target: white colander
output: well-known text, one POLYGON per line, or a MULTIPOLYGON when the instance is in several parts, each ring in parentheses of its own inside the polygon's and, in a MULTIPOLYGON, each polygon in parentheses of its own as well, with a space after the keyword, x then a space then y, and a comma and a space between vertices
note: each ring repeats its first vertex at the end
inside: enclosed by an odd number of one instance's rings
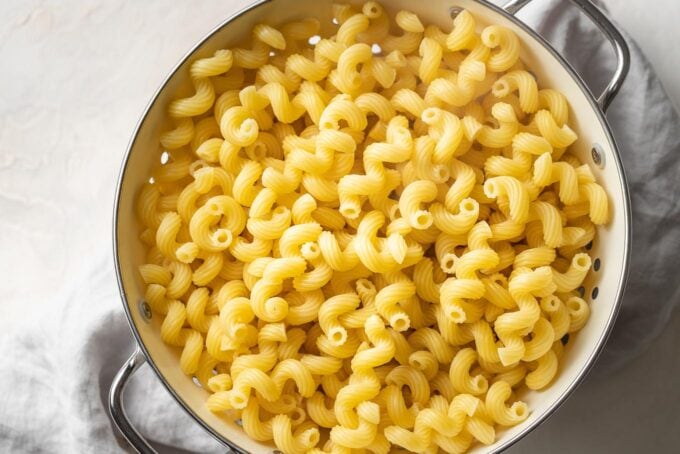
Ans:
MULTIPOLYGON (((541 391, 526 391, 518 397, 528 403, 532 411, 530 417, 520 425, 498 432, 497 442, 490 446, 476 445, 471 452, 495 452, 505 449, 527 434, 556 410, 583 379, 604 345, 616 317, 626 280, 631 240, 631 216, 628 189, 619 154, 603 112, 618 90, 628 70, 629 56, 625 40, 610 21, 587 0, 571 0, 595 22, 614 46, 619 61, 611 82, 599 97, 595 97, 568 63, 543 39, 513 15, 530 0, 513 0, 502 9, 482 0, 382 0, 384 7, 392 14, 401 9, 413 10, 426 22, 448 29, 453 15, 462 8, 469 9, 481 24, 500 24, 513 30, 523 43, 521 58, 544 85, 552 87, 565 94, 571 104, 573 125, 580 138, 571 148, 582 162, 589 163, 610 197, 613 216, 609 225, 600 228, 590 251, 594 264, 581 290, 592 300, 592 313, 587 325, 567 343, 558 376, 550 387, 541 391)), ((147 107, 135 131, 124 159, 118 185, 114 215, 114 253, 119 287, 130 326, 137 342, 138 349, 123 366, 112 384, 109 403, 112 416, 120 431, 137 451, 147 453, 155 452, 151 446, 130 424, 124 412, 121 399, 127 381, 135 370, 146 361, 153 368, 161 382, 192 417, 224 445, 238 452, 273 453, 274 445, 252 441, 236 423, 224 419, 210 412, 205 405, 208 392, 180 370, 178 351, 162 342, 160 335, 160 319, 152 315, 143 299, 145 287, 137 270, 144 259, 145 249, 138 238, 139 226, 135 213, 135 199, 161 154, 159 135, 170 127, 166 113, 167 106, 181 87, 190 85, 188 66, 194 59, 210 56, 219 48, 233 47, 247 40, 254 25, 261 22, 275 25, 312 16, 322 21, 322 34, 332 34, 331 0, 269 0, 256 3, 226 20, 196 45, 172 71, 147 107)), ((354 0, 341 0, 350 3, 364 3, 354 0)))

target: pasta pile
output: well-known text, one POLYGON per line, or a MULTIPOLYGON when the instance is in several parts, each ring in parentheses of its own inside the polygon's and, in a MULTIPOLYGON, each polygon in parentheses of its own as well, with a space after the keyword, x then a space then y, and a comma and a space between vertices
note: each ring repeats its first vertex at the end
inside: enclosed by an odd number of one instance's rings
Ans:
POLYGON ((389 16, 377 2, 367 2, 360 11, 348 5, 334 5, 336 35, 319 38, 320 23, 312 18, 274 28, 263 23, 254 27, 251 47, 219 51, 190 65, 194 94, 171 103, 168 111, 176 126, 160 136, 163 158, 139 196, 139 216, 144 227, 141 238, 149 246, 146 263, 140 267, 150 308, 164 317, 160 334, 165 342, 181 349, 180 368, 211 392, 208 408, 239 424, 254 441, 272 441, 283 453, 358 452, 465 452, 474 442, 494 443, 496 427, 517 425, 529 416, 529 408, 515 397, 517 388, 542 389, 555 377, 565 338, 585 325, 591 309, 577 292, 592 263, 584 248, 609 216, 607 196, 587 165, 582 165, 568 148, 578 137, 568 125, 569 108, 564 96, 550 88, 541 89, 519 59, 520 43, 512 31, 497 25, 480 28, 468 10, 456 15, 451 31, 423 25, 415 14, 402 10, 396 15, 397 35, 392 34, 389 16))

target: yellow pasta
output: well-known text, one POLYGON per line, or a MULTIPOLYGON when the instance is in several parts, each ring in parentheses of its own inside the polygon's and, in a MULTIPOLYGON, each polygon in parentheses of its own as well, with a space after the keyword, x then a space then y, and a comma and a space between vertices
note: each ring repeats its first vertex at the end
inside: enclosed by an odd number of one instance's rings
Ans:
POLYGON ((435 40, 425 37, 421 42, 419 50, 422 59, 419 68, 419 78, 425 83, 430 83, 437 75, 443 55, 443 50, 441 45, 435 40))
POLYGON ((509 216, 512 221, 521 224, 526 222, 529 216, 530 204, 530 196, 525 186, 516 178, 509 176, 499 176, 487 179, 484 185, 484 191, 487 196, 494 199, 505 198, 509 205, 509 216))
POLYGON ((433 80, 427 88, 425 100, 435 105, 441 102, 458 107, 463 106, 473 100, 477 83, 481 82, 486 77, 486 70, 484 65, 481 61, 475 60, 467 60, 461 64, 459 71, 455 80, 442 77, 433 80))
POLYGON ((434 200, 437 194, 437 190, 436 186, 432 181, 426 180, 420 180, 412 183, 405 187, 401 195, 399 202, 399 208, 402 216, 404 216, 411 227, 415 229, 423 230, 429 228, 432 224, 433 220, 432 216, 428 211, 419 209, 421 204, 430 202, 434 200))
POLYGON ((518 132, 519 124, 516 115, 512 106, 506 103, 500 102, 493 105, 491 112, 492 117, 497 123, 499 127, 495 128, 485 125, 480 127, 476 139, 484 146, 495 148, 499 148, 507 146, 511 144, 513 139, 518 132))
POLYGON ((475 20, 471 13, 466 10, 459 13, 454 20, 452 29, 446 38, 446 46, 449 51, 457 51, 469 48, 472 43, 478 38, 475 32, 475 20))
POLYGON ((527 418, 529 414, 527 406, 522 402, 515 402, 508 408, 505 403, 511 393, 510 385, 504 381, 497 381, 490 387, 486 397, 486 406, 492 419, 500 425, 507 426, 512 426, 518 424, 527 418))
POLYGON ((196 377, 208 393, 207 408, 241 423, 246 434, 285 453, 358 452, 464 452, 475 443, 493 444, 497 427, 518 425, 529 417, 531 409, 514 395, 522 386, 535 391, 549 386, 558 372, 563 336, 579 331, 591 316, 589 303, 577 294, 592 264, 584 248, 611 216, 607 195, 591 170, 568 150, 578 137, 569 125, 569 105, 563 94, 542 85, 520 60, 520 41, 510 29, 494 24, 479 30, 471 12, 459 11, 448 29, 425 24, 411 11, 398 11, 392 19, 381 4, 369 1, 360 8, 334 4, 335 35, 320 37, 321 23, 313 17, 282 25, 256 24, 251 45, 218 51, 188 67, 193 91, 169 104, 170 128, 158 136, 164 155, 139 193, 137 209, 141 241, 149 247, 139 270, 149 307, 162 318, 160 339, 177 349, 180 370, 196 377))
POLYGON ((537 85, 535 79, 529 72, 521 70, 516 70, 507 73, 497 80, 492 87, 492 94, 498 98, 503 98, 507 96, 511 93, 517 90, 519 93, 519 101, 521 109, 526 113, 534 113, 538 109, 539 99, 539 95, 537 85))
POLYGON ((487 65, 490 71, 497 72, 502 72, 508 70, 518 61, 520 50, 520 45, 519 40, 515 34, 507 28, 497 25, 492 25, 485 28, 481 35, 481 41, 487 47, 495 51, 489 58, 487 65))

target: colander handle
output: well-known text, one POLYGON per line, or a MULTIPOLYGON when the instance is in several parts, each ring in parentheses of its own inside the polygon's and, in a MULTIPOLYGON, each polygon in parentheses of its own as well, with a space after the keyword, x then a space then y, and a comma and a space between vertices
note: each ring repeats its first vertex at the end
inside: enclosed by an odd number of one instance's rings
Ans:
MULTIPOLYGON (((630 54, 627 42, 616 26, 612 23, 602 11, 589 0, 571 0, 576 6, 592 20, 608 39, 614 48, 617 60, 617 65, 611 80, 604 90, 597 99, 597 103, 603 112, 605 112, 621 87, 627 75, 630 65, 630 54)), ((533 0, 511 0, 502 7, 509 13, 514 15, 533 0)))
POLYGON ((108 405, 111 417, 119 431, 131 446, 140 454, 157 454, 157 452, 148 442, 132 425, 126 414, 123 404, 123 395, 128 381, 137 369, 147 361, 141 349, 137 348, 120 369, 114 378, 110 388, 108 405))
MULTIPOLYGON (((124 393, 126 387, 129 380, 138 368, 146 363, 146 357, 139 347, 136 347, 135 351, 121 367, 112 382, 110 390, 108 403, 110 415, 117 428, 124 438, 137 453, 144 454, 159 454, 144 437, 131 423, 125 411, 123 403, 124 393)), ((235 454, 239 451, 230 448, 226 448, 225 454, 235 454)))

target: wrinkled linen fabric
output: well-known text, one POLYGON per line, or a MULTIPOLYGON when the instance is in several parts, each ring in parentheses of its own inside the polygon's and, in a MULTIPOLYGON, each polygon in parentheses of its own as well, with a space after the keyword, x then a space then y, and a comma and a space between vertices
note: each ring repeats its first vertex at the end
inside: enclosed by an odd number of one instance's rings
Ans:
MULTIPOLYGON (((49 156, 38 155, 38 164, 33 167, 8 150, 21 148, 11 140, 12 117, 28 118, 31 114, 22 103, 34 87, 34 81, 17 82, 21 89, 0 106, 0 242, 0 271, 10 276, 13 269, 49 253, 64 255, 47 276, 37 276, 32 283, 42 300, 30 302, 31 288, 15 289, 9 281, 0 284, 15 309, 2 322, 0 369, 0 452, 118 452, 129 449, 111 426, 106 401, 112 378, 134 348, 115 282, 110 243, 110 211, 116 171, 123 150, 117 155, 97 156, 92 163, 87 153, 89 128, 116 136, 131 134, 131 122, 121 123, 97 112, 104 103, 119 117, 136 118, 141 111, 116 110, 116 97, 100 86, 93 93, 79 93, 76 86, 93 77, 101 77, 122 58, 133 72, 135 58, 144 58, 143 49, 128 58, 122 49, 97 48, 96 39, 81 57, 101 55, 77 75, 61 76, 63 83, 54 87, 81 104, 77 118, 59 118, 59 106, 41 105, 45 122, 60 122, 58 139, 33 142, 57 149, 68 143, 78 143, 78 152, 64 151, 64 161, 51 165, 49 156), (47 191, 33 201, 18 191, 12 175, 32 175, 37 183, 64 190, 47 191), (19 230, 33 231, 36 224, 50 227, 36 233, 26 247, 4 240, 19 230), (61 276, 53 293, 41 287, 61 276), (49 231, 71 232, 67 242, 49 231), (94 189, 82 191, 86 182, 94 189), (12 251, 11 261, 4 251, 12 251)), ((604 377, 644 350, 663 328, 679 298, 674 276, 678 261, 675 253, 680 245, 680 209, 676 199, 680 193, 680 155, 680 121, 651 66, 630 38, 632 66, 627 79, 607 115, 621 152, 631 191, 633 211, 633 258, 628 287, 615 329, 593 373, 604 377)), ((210 437, 178 406, 148 367, 144 366, 134 375, 125 397, 130 420, 163 452, 225 452, 225 448, 210 437)), ((589 21, 566 1, 543 0, 529 6, 519 15, 546 37, 570 61, 596 94, 605 86, 614 67, 614 56, 608 43, 589 21)), ((16 19, 18 26, 35 23, 56 27, 43 12, 16 19)), ((91 28, 107 27, 107 17, 88 11, 91 28)), ((0 31, 0 56, 11 43, 11 31, 0 31)), ((62 28, 61 52, 70 53, 69 27, 62 28)), ((150 92, 129 94, 148 99, 150 92)), ((120 2, 112 2, 110 8, 125 8, 120 2)), ((223 14, 226 18, 232 8, 225 5, 223 14)), ((164 74, 168 67, 158 67, 159 74, 164 74)), ((115 87, 116 79, 105 81, 115 87)))

